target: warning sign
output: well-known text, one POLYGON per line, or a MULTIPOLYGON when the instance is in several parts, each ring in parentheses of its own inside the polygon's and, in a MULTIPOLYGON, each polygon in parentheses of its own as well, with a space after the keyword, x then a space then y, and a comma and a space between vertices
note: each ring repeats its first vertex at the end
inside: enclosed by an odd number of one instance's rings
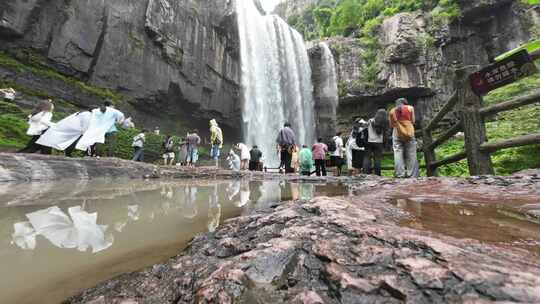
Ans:
POLYGON ((521 78, 532 75, 537 72, 536 66, 525 49, 505 59, 490 65, 477 72, 473 73, 470 77, 471 85, 473 90, 477 95, 481 96, 485 95, 489 92, 498 88, 509 84, 521 78))

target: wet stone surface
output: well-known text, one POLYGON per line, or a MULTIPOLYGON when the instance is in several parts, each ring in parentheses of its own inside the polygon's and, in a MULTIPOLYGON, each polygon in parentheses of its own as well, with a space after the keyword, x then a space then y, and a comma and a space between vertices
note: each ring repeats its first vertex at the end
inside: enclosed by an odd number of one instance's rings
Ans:
MULTIPOLYGON (((386 198, 404 193, 410 181, 380 180, 377 195, 365 190, 369 183, 365 181, 355 189, 359 196, 348 198, 319 197, 309 201, 295 201, 226 221, 216 232, 196 237, 186 251, 166 262, 141 271, 117 277, 66 301, 66 303, 404 303, 482 303, 499 301, 533 303, 540 302, 540 263, 537 257, 519 248, 504 248, 470 239, 459 239, 431 232, 400 227, 397 222, 412 214, 390 204, 381 204, 367 198, 376 196, 386 198), (385 191, 384 183, 392 186, 393 192, 385 191)), ((456 182, 474 185, 475 179, 440 181, 441 189, 456 182)), ((493 186, 483 180, 482 187, 471 187, 471 197, 493 186)), ((538 189, 538 183, 532 182, 528 191, 534 194, 538 189)), ((508 178, 508 188, 514 186, 514 178, 508 178)), ((421 186, 434 180, 416 181, 421 186)), ((428 194, 420 191, 416 199, 428 194)), ((467 191, 467 187, 460 187, 458 191, 467 191)))

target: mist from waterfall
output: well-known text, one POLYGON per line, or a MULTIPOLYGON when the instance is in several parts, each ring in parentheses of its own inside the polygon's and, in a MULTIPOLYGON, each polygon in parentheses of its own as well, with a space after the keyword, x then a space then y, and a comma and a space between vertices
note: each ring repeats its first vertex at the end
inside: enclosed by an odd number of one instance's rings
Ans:
POLYGON ((253 0, 236 0, 239 30, 242 68, 243 110, 243 124, 244 140, 248 146, 257 145, 263 152, 267 167, 277 167, 279 163, 275 140, 279 131, 285 122, 290 122, 297 136, 298 144, 312 145, 315 135, 315 125, 313 95, 309 57, 302 36, 277 15, 263 15, 257 8, 253 0))
MULTIPOLYGON (((319 46, 321 49, 321 81, 321 96, 325 97, 328 104, 333 107, 334 111, 335 111, 338 105, 339 98, 338 85, 338 78, 336 68, 336 63, 333 54, 330 49, 326 42, 320 42, 319 46)), ((335 118, 335 112, 334 115, 335 118)))

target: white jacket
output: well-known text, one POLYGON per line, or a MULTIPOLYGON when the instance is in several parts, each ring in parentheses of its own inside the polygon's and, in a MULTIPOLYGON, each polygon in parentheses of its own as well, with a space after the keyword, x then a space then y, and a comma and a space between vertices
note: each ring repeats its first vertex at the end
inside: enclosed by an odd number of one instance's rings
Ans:
POLYGON ((51 121, 52 117, 52 112, 40 112, 36 114, 31 116, 29 116, 28 124, 29 122, 29 127, 27 131, 27 135, 36 136, 36 135, 40 135, 44 132, 43 131, 54 125, 51 121))

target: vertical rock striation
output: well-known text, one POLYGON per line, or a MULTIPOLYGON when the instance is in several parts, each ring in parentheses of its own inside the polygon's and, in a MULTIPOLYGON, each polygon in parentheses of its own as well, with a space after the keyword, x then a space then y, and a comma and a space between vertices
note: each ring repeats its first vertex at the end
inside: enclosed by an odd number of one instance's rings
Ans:
POLYGON ((174 129, 180 125, 201 126, 210 118, 216 118, 235 133, 239 133, 240 115, 239 92, 240 72, 238 52, 238 38, 234 10, 230 1, 153 0, 139 1, 117 0, 43 1, 5 0, 0 5, 0 49, 11 51, 18 49, 31 49, 46 57, 48 64, 65 75, 74 77, 94 85, 120 92, 128 102, 119 106, 124 109, 133 110, 138 121, 150 125, 159 123, 163 129, 174 129))
POLYGON ((339 101, 338 90, 338 77, 335 58, 326 42, 320 42, 314 47, 310 48, 310 53, 313 83, 319 84, 314 87, 315 117, 317 135, 324 138, 330 138, 335 134, 337 125, 336 118, 336 113, 339 101))

